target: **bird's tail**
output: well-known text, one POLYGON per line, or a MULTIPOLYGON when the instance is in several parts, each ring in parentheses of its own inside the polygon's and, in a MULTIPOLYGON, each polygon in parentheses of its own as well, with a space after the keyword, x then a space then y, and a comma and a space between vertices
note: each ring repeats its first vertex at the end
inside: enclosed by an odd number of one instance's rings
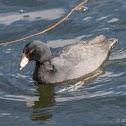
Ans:
POLYGON ((109 38, 110 45, 110 49, 114 48, 115 44, 118 42, 118 39, 112 38, 110 40, 109 38))

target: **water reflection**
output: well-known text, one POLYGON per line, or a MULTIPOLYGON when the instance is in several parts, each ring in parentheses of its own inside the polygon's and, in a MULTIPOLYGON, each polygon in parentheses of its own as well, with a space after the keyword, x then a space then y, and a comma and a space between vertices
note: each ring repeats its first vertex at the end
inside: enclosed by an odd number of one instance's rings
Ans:
POLYGON ((58 9, 54 9, 42 10, 33 12, 21 13, 16 13, 18 12, 14 13, 12 12, 8 13, 4 13, 0 14, 0 17, 3 17, 1 18, 0 19, 0 24, 9 25, 15 22, 23 20, 29 21, 33 21, 37 19, 37 20, 39 19, 50 20, 54 20, 58 18, 59 18, 64 14, 65 10, 61 8, 56 8, 58 9))
POLYGON ((32 103, 31 105, 33 109, 31 113, 31 117, 30 115, 32 121, 37 121, 41 120, 45 121, 53 117, 53 116, 49 111, 51 106, 53 106, 55 102, 55 96, 56 94, 54 92, 54 87, 49 85, 41 85, 35 84, 38 86, 37 93, 38 94, 34 95, 39 97, 39 101, 35 101, 33 105, 32 103))
MULTIPOLYGON (((54 86, 51 85, 40 85, 40 84, 35 84, 38 88, 37 88, 37 91, 35 92, 36 94, 35 97, 38 97, 38 101, 33 101, 33 102, 30 101, 30 102, 26 102, 26 104, 27 106, 32 108, 32 111, 30 115, 32 121, 46 121, 52 118, 53 117, 53 113, 52 112, 53 111, 52 108, 54 108, 55 104, 54 104, 55 102, 61 102, 64 99, 60 97, 60 98, 58 98, 60 95, 58 95, 58 97, 57 97, 56 93, 58 94, 62 92, 63 93, 64 92, 65 93, 66 91, 71 92, 71 91, 73 92, 78 90, 84 86, 84 82, 87 80, 88 80, 88 77, 86 79, 82 79, 82 81, 75 82, 74 84, 68 85, 66 89, 66 85, 59 86, 59 91, 55 93, 55 89, 54 86), (64 87, 65 86, 65 88, 63 88, 61 89, 62 86, 64 87), (62 99, 61 101, 60 101, 60 98, 62 99)), ((103 70, 102 69, 98 69, 97 71, 95 71, 95 73, 92 73, 92 78, 96 77, 97 76, 103 73, 103 70), (96 75, 96 76, 93 75, 96 75)), ((68 96, 67 97, 65 96, 66 101, 70 101, 71 99, 68 96)), ((82 94, 80 96, 78 96, 81 99, 83 97, 84 98, 84 96, 86 95, 82 94), (84 95, 84 96, 83 95, 84 95)), ((75 98, 76 101, 77 97, 75 98)), ((91 77, 91 75, 90 76, 91 77)), ((91 79, 91 78, 90 78, 91 79)))

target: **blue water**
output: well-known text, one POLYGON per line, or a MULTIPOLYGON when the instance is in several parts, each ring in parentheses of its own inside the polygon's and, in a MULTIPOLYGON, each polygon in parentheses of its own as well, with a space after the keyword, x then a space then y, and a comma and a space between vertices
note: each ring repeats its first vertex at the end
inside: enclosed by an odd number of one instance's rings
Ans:
MULTIPOLYGON (((0 126, 43 126, 41 125, 50 126, 119 126, 126 125, 126 53, 126 0, 89 0, 85 5, 89 9, 85 13, 74 11, 68 19, 53 29, 41 35, 30 38, 23 41, 7 45, 0 46, 0 118, 0 126), (32 73, 34 69, 34 62, 29 64, 21 71, 19 70, 19 66, 22 56, 22 51, 27 42, 34 40, 40 40, 46 43, 51 49, 53 51, 62 46, 72 43, 90 39, 102 34, 109 38, 117 38, 119 41, 110 54, 109 60, 103 65, 103 69, 104 73, 101 75, 85 82, 84 83, 80 82, 73 84, 54 86, 50 86, 35 84, 32 78, 32 73)), ((81 0, 33 0, 0 0, 0 43, 6 42, 22 38, 41 31, 53 25, 66 16, 71 10, 73 8, 83 1, 81 0)))

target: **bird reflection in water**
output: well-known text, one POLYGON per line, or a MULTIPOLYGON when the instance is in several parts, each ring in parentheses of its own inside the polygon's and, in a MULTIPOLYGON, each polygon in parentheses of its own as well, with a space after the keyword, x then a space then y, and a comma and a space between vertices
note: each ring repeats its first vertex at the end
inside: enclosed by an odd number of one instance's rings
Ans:
POLYGON ((54 92, 54 86, 48 85, 42 85, 36 84, 34 85, 38 86, 36 93, 36 95, 34 95, 39 97, 39 100, 37 101, 32 102, 28 102, 25 104, 29 107, 33 107, 31 108, 33 109, 30 116, 32 121, 46 121, 51 118, 52 118, 53 115, 48 111, 50 111, 50 107, 52 107, 55 102, 55 96, 56 94, 54 92))
MULTIPOLYGON (((26 104, 27 106, 32 108, 32 111, 30 117, 32 121, 46 121, 52 118, 53 116, 53 114, 51 112, 55 102, 56 102, 55 98, 56 96, 55 89, 53 85, 43 85, 35 83, 35 85, 39 88, 37 88, 35 93, 37 94, 34 96, 38 97, 38 101, 36 100, 37 101, 27 102, 26 104)), ((80 88, 82 88, 82 87, 85 83, 85 81, 90 80, 90 81, 96 79, 94 78, 98 76, 99 75, 104 73, 104 71, 102 67, 98 69, 89 76, 86 76, 84 80, 84 77, 82 80, 74 82, 74 84, 66 84, 65 88, 61 89, 60 87, 60 90, 57 92, 71 91, 75 91, 80 88)))

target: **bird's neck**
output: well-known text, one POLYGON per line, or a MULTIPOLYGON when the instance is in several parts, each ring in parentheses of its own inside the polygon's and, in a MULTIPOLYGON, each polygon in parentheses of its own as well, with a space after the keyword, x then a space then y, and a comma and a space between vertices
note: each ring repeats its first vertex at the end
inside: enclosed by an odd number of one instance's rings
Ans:
POLYGON ((37 61, 36 60, 36 64, 35 69, 33 75, 33 79, 36 81, 42 81, 40 82, 44 81, 43 82, 45 81, 46 82, 50 76, 50 75, 54 68, 51 63, 50 61, 41 62, 37 61))

